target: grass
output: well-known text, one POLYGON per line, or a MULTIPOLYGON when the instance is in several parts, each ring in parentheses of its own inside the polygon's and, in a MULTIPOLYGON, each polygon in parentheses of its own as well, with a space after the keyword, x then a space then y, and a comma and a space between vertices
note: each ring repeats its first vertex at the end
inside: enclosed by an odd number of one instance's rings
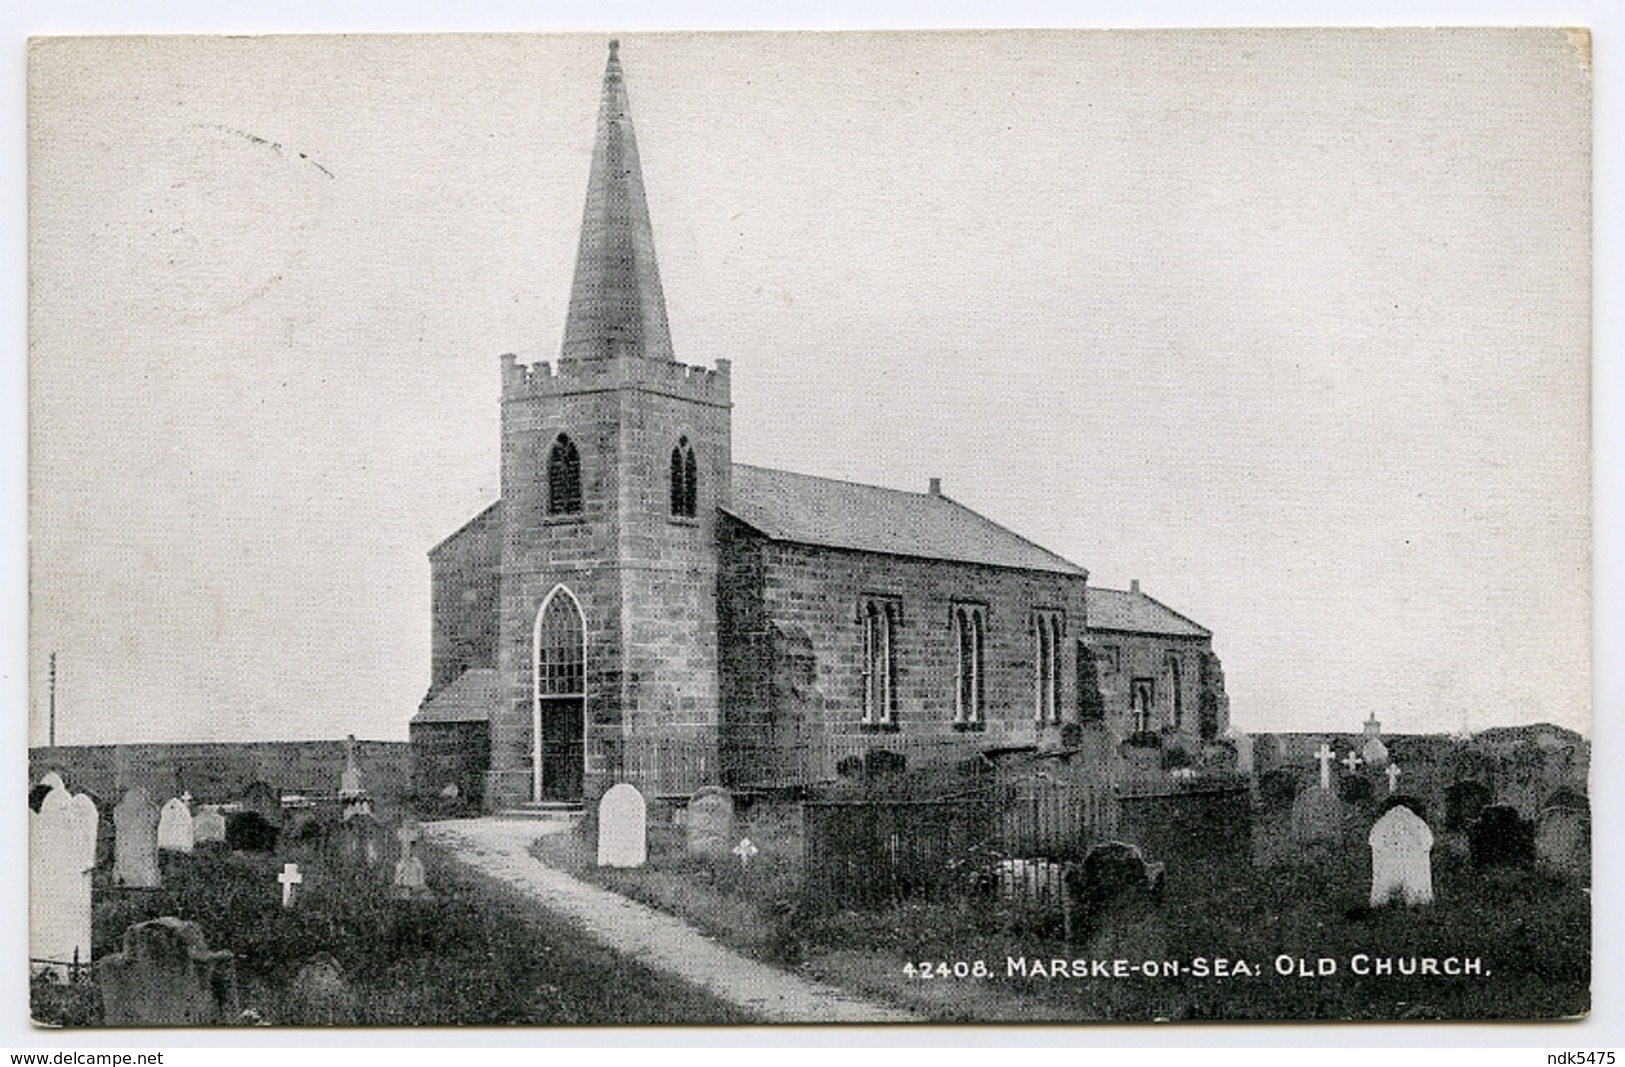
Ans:
POLYGON ((675 914, 740 952, 945 1021, 1148 1020, 1557 1019, 1584 1014, 1590 1006, 1590 895, 1571 882, 1533 870, 1472 868, 1460 835, 1440 834, 1432 866, 1437 903, 1423 908, 1368 909, 1369 853, 1361 833, 1314 852, 1279 845, 1291 838, 1284 820, 1263 820, 1255 828, 1255 862, 1224 867, 1170 862, 1164 901, 1152 914, 1077 945, 1064 943, 1059 911, 1014 905, 985 896, 868 911, 808 912, 798 905, 799 827, 792 809, 758 807, 740 829, 764 849, 751 868, 686 855, 680 828, 651 826, 649 865, 637 870, 599 870, 584 839, 562 834, 538 843, 538 856, 590 880, 675 914), (1008 958, 1180 960, 1186 973, 1176 978, 1061 977, 1007 977, 1008 958), (1478 976, 1352 974, 1351 959, 1358 956, 1479 958, 1486 973, 1478 976), (984 961, 988 978, 910 978, 905 964, 984 961), (1250 973, 1239 977, 1193 977, 1190 960, 1244 960, 1250 973), (1335 960, 1337 972, 1323 977, 1296 977, 1295 960, 1335 960), (1278 956, 1295 962, 1293 977, 1276 972, 1278 956))
MULTIPOLYGON (((205 852, 167 858, 163 890, 105 895, 93 913, 93 952, 97 959, 117 951, 126 926, 164 914, 199 922, 211 946, 236 953, 237 1009, 250 1009, 271 1024, 304 1025, 319 1021, 291 987, 302 964, 320 951, 335 957, 354 995, 349 1019, 356 1025, 469 1025, 716 1024, 752 1021, 748 1015, 723 1001, 601 946, 570 922, 552 915, 514 889, 464 869, 428 848, 424 854, 437 900, 392 900, 384 872, 355 872, 310 853, 272 856, 205 852), (306 893, 291 910, 282 908, 276 874, 289 858, 306 870, 306 893)), ((99 998, 93 984, 71 986, 35 985, 31 1008, 37 1023, 88 1027, 100 1023, 99 998)))

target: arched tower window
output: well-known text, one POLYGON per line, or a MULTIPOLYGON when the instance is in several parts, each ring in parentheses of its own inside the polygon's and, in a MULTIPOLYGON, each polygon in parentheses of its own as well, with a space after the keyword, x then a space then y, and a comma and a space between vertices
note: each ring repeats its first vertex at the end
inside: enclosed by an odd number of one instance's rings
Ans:
POLYGON ((548 513, 552 515, 567 515, 578 514, 582 511, 581 468, 579 452, 568 436, 561 433, 550 450, 548 461, 548 513))
POLYGON ((694 518, 697 513, 697 465, 694 452, 685 435, 679 441, 670 456, 670 487, 671 515, 678 517, 694 518))

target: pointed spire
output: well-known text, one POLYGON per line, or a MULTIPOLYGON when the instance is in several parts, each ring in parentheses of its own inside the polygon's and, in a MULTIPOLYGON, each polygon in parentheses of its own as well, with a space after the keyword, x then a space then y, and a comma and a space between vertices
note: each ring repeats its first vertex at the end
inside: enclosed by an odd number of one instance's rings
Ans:
POLYGON ((606 67, 581 235, 562 352, 563 359, 627 355, 666 360, 674 359, 636 145, 618 52, 619 41, 611 40, 606 67))

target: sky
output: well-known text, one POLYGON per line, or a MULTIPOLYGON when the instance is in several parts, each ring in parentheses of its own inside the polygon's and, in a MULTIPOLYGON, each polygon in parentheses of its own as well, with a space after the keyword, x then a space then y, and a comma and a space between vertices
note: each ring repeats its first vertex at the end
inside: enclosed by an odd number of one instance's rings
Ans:
MULTIPOLYGON (((735 460, 909 489, 941 476, 947 494, 1090 569, 1092 584, 1143 589, 1213 630, 1238 730, 1353 730, 1370 713, 1397 733, 1543 721, 1590 728, 1590 56, 1568 33, 1507 31, 620 35, 676 356, 689 364, 733 360, 735 460)), ((399 740, 428 685, 428 549, 497 496, 498 355, 553 359, 561 339, 608 35, 84 40, 36 43, 29 62, 29 743, 45 741, 47 657, 57 652, 59 743, 357 736, 399 740)))

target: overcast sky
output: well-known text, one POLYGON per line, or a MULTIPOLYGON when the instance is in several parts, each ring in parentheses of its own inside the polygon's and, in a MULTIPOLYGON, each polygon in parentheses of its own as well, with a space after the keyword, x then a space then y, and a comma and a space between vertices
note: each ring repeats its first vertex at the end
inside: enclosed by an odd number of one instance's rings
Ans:
MULTIPOLYGON (((1088 568, 1095 585, 1143 588, 1214 631, 1238 729, 1353 729, 1371 712, 1396 732, 1544 721, 1589 728, 1589 56, 1564 32, 623 36, 622 52, 678 359, 733 359, 735 460, 922 491, 933 475, 950 495, 1088 568)), ((404 736, 428 682, 428 549, 497 496, 499 353, 553 359, 562 335, 607 37, 77 39, 36 45, 30 72, 31 744, 45 741, 46 656, 58 650, 61 741, 404 736)))

